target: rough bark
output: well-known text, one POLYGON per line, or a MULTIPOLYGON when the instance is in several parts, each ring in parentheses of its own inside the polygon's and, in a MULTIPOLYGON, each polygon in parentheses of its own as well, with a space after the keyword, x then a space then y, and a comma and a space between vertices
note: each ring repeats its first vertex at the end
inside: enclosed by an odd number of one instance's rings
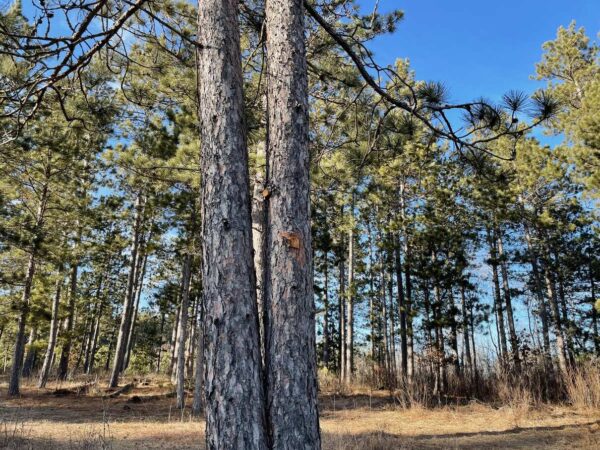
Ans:
POLYGON ((269 428, 274 449, 319 449, 321 445, 317 404, 316 362, 309 187, 308 91, 307 69, 304 36, 304 0, 266 0, 268 127, 268 150, 269 182, 273 190, 269 199, 268 223, 269 275, 267 293, 268 326, 266 344, 266 361, 269 428))
POLYGON ((202 274, 205 315, 204 320, 204 341, 206 413, 206 441, 208 449, 268 449, 263 386, 261 375, 261 362, 255 277, 253 263, 249 176, 243 105, 240 39, 237 0, 206 0, 198 3, 198 37, 199 45, 197 53, 202 151, 202 274))
POLYGON ((47 348, 39 377, 38 386, 40 388, 44 388, 47 382, 55 350, 58 331, 59 317, 58 317, 63 278, 62 274, 59 270, 55 288, 55 292, 52 303, 50 327, 47 348))

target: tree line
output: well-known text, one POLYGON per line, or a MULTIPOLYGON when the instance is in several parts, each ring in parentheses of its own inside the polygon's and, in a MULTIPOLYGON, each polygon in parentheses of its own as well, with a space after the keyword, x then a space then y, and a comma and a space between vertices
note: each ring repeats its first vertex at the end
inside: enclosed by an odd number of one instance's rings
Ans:
POLYGON ((449 395, 478 395, 492 374, 537 385, 544 399, 558 398, 561 380, 582 361, 600 353, 596 299, 600 268, 596 202, 598 193, 598 47, 574 23, 558 30, 556 39, 546 43, 535 76, 548 86, 531 97, 512 91, 496 104, 484 99, 454 105, 442 84, 418 80, 405 59, 390 67, 378 66, 368 48, 369 41, 396 28, 403 13, 360 15, 349 0, 318 5, 297 0, 246 1, 210 0, 196 6, 183 2, 59 2, 51 7, 41 3, 34 20, 26 20, 19 0, 0 15, 1 104, 4 135, 0 156, 0 349, 11 395, 19 395, 21 378, 35 376, 40 389, 51 379, 66 380, 78 374, 107 373, 109 388, 116 388, 123 374, 154 372, 169 375, 176 388, 178 408, 186 406, 186 387, 193 389, 192 413, 206 412, 208 448, 319 448, 317 369, 347 386, 360 378, 377 387, 415 391, 421 387, 439 399, 449 395), (544 145, 531 131, 535 125, 564 139, 555 146, 544 145), (73 36, 56 29, 56 15, 67 18, 73 36))

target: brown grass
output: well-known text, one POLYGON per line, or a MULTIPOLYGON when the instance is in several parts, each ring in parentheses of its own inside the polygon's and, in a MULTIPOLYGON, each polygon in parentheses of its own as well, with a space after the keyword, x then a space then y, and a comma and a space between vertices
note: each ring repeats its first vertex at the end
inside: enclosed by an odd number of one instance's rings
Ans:
MULTIPOLYGON (((501 408, 475 402, 465 405, 428 409, 417 405, 405 409, 389 391, 378 391, 357 387, 351 395, 342 388, 323 392, 321 398, 321 423, 324 450, 367 450, 457 448, 478 449, 496 448, 549 449, 600 449, 600 409, 590 407, 588 403, 558 406, 538 404, 527 399, 522 392, 507 393, 507 404, 501 408)), ((11 399, 6 397, 6 384, 0 381, 0 448, 27 449, 203 449, 203 420, 191 420, 188 409, 182 413, 174 408, 174 399, 167 395, 172 389, 167 380, 154 378, 136 381, 136 389, 115 398, 106 398, 105 381, 101 380, 84 394, 52 395, 59 385, 49 384, 48 389, 40 390, 26 383, 21 398, 11 399)), ((77 387, 90 380, 80 380, 61 384, 59 388, 77 391, 77 387)), ((126 378, 122 384, 134 381, 126 378)))

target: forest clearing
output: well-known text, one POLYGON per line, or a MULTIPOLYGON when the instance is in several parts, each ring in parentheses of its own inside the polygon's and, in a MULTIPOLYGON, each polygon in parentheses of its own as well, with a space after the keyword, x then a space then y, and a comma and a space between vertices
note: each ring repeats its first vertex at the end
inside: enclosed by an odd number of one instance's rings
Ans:
POLYGON ((366 450, 450 448, 599 449, 600 441, 600 2, 591 0, 540 0, 492 2, 473 0, 0 0, 0 448, 44 449, 203 448, 210 450, 366 450))
MULTIPOLYGON (((329 450, 365 450, 463 448, 472 449, 505 448, 532 449, 594 449, 600 447, 600 409, 577 406, 555 405, 533 405, 519 397, 504 405, 492 405, 476 402, 433 408, 419 407, 403 408, 389 391, 372 391, 362 388, 349 393, 320 392, 320 411, 323 448, 329 450)), ((25 382, 22 397, 8 401, 5 396, 0 397, 0 448, 24 449, 203 449, 204 423, 202 419, 191 418, 189 409, 182 411, 177 409, 170 380, 151 376, 123 380, 124 385, 135 384, 130 391, 113 398, 102 398, 108 394, 97 379, 87 383, 80 380, 49 385, 43 391, 25 382), (82 386, 88 386, 84 393, 80 390, 82 386)))

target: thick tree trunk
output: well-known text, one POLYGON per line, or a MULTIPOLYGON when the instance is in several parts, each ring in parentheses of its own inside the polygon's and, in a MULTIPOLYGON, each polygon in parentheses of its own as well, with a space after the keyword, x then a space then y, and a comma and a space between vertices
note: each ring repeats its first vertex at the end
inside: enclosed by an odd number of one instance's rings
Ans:
POLYGON ((66 380, 68 376, 68 370, 70 355, 72 344, 75 315, 75 305, 77 292, 78 274, 78 264, 73 264, 71 268, 69 293, 68 312, 67 318, 65 324, 65 340, 61 352, 57 376, 58 380, 66 380))
POLYGON ((185 405, 185 345, 187 337, 188 316, 189 302, 189 295, 191 274, 192 256, 189 252, 185 255, 183 271, 181 313, 181 317, 179 321, 178 338, 177 369, 177 382, 176 386, 177 402, 176 404, 178 409, 183 409, 185 405))
POLYGON ((117 388, 121 373, 124 369, 124 365, 127 347, 127 341, 131 324, 133 310, 135 281, 137 276, 136 271, 138 264, 140 237, 141 232, 143 201, 141 194, 138 193, 135 204, 135 217, 133 231, 133 238, 132 249, 130 259, 130 266, 125 297, 122 311, 113 364, 109 385, 110 388, 117 388))
POLYGON ((304 0, 266 0, 268 127, 268 151, 269 181, 273 190, 269 200, 268 223, 269 274, 267 296, 268 329, 266 342, 267 398, 269 426, 273 449, 317 449, 321 447, 317 402, 317 388, 310 216, 309 175, 308 82, 304 35, 304 0))
POLYGON ((206 410, 206 440, 208 449, 267 449, 268 443, 262 375, 255 274, 253 263, 249 178, 243 102, 240 41, 237 0, 206 0, 198 3, 198 69, 202 154, 201 158, 202 188, 202 274, 205 318, 204 323, 204 343, 206 410))
POLYGON ((504 250, 501 232, 497 227, 496 232, 496 239, 498 255, 500 262, 502 277, 503 290, 510 338, 512 362, 517 373, 520 372, 520 361, 518 343, 519 345, 514 320, 508 273, 508 264, 504 250))

